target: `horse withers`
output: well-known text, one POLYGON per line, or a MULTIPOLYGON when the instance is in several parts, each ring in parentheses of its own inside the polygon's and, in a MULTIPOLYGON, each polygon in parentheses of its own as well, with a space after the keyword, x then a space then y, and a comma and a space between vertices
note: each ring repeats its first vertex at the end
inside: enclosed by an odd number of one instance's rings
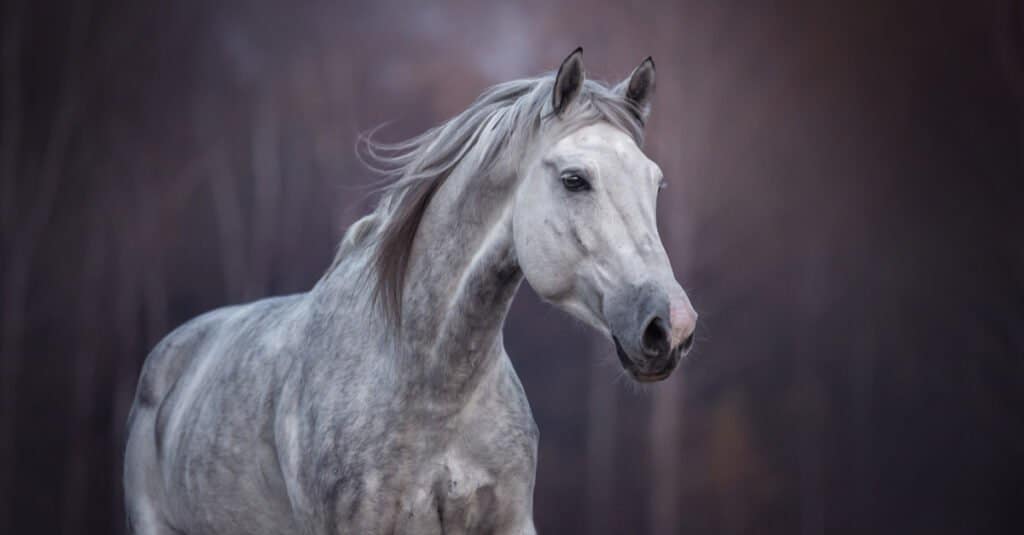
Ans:
POLYGON ((211 311, 181 326, 158 344, 144 364, 129 421, 124 482, 130 531, 141 534, 416 534, 467 533, 533 534, 532 505, 538 434, 526 397, 503 345, 502 328, 510 303, 524 277, 542 298, 609 336, 627 374, 640 382, 666 378, 691 347, 697 316, 673 274, 656 227, 656 198, 664 183, 660 169, 640 150, 656 69, 648 58, 623 83, 611 88, 585 78, 581 49, 567 57, 556 74, 504 83, 489 89, 461 114, 415 138, 395 145, 368 144, 379 165, 394 178, 375 211, 349 228, 330 269, 309 292, 211 311))

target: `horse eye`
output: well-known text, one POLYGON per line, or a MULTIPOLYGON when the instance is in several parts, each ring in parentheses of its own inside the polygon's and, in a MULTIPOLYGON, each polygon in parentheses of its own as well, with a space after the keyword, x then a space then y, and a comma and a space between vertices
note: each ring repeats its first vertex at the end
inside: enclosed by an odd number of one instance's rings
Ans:
POLYGON ((582 177, 576 173, 570 172, 562 175, 561 179, 564 186, 567 190, 574 192, 588 190, 590 189, 590 184, 582 177))

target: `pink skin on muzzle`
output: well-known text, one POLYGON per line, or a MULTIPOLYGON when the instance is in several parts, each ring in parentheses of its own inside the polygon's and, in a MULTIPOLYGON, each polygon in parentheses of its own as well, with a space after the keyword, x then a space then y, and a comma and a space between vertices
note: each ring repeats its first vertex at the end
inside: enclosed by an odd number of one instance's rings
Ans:
POLYGON ((697 319, 697 315, 685 293, 680 288, 679 292, 674 294, 670 300, 670 320, 671 330, 670 335, 671 343, 671 347, 676 348, 694 332, 697 319))

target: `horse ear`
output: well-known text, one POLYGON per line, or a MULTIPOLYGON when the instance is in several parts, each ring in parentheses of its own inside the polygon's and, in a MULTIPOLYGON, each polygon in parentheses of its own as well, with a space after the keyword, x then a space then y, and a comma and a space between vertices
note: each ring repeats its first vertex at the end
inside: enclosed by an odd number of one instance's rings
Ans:
POLYGON ((580 93, 585 79, 585 75, 582 62, 582 47, 578 47, 563 61, 556 75, 553 89, 552 100, 554 113, 559 116, 569 105, 574 98, 580 93))
POLYGON ((616 91, 626 100, 635 107, 638 116, 642 121, 646 120, 650 110, 650 101, 655 89, 655 66, 652 58, 648 57, 633 71, 628 79, 623 81, 616 87, 616 91))

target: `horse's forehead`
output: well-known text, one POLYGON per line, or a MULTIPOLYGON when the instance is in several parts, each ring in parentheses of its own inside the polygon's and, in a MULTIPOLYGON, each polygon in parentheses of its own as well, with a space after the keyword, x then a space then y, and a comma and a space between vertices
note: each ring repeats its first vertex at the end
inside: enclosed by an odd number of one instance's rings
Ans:
POLYGON ((621 130, 607 123, 601 122, 582 127, 565 136, 556 143, 554 149, 560 152, 566 152, 585 153, 592 157, 598 158, 602 156, 614 158, 627 165, 632 162, 640 164, 648 161, 631 136, 621 130))

